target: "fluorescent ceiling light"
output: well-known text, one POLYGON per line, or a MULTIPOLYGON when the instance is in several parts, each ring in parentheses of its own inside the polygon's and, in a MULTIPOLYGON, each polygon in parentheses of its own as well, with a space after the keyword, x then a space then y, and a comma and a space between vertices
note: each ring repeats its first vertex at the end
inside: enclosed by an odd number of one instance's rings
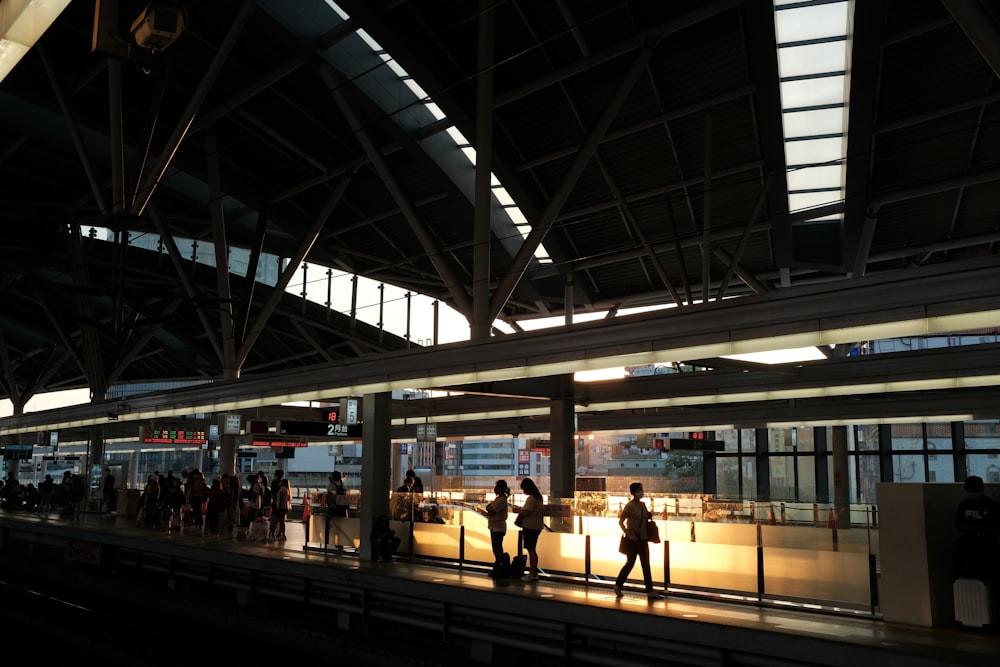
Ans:
POLYGON ((975 417, 971 414, 963 414, 959 415, 935 415, 919 417, 884 417, 865 419, 819 420, 796 422, 768 422, 765 427, 774 429, 791 428, 802 428, 818 426, 846 426, 888 424, 933 423, 942 423, 972 421, 975 417))
POLYGON ((1 0, 0 5, 0 82, 4 79, 68 5, 71 0, 1 0))
MULTIPOLYGON (((438 387, 539 376, 556 375, 613 367, 668 363, 681 359, 695 359, 823 345, 967 330, 994 326, 1000 319, 1000 310, 929 317, 836 329, 823 329, 784 336, 772 336, 603 357, 528 365, 516 368, 505 368, 430 376, 420 379, 425 387, 438 387)), ((338 387, 326 386, 278 396, 251 396, 171 407, 161 406, 120 416, 120 421, 144 420, 201 413, 233 411, 289 402, 314 400, 320 395, 348 396, 413 389, 415 377, 338 387)), ((626 402, 599 406, 591 405, 591 410, 600 410, 695 405, 699 403, 722 403, 740 400, 739 394, 723 394, 709 396, 626 402)), ((39 430, 80 427, 106 423, 106 416, 101 416, 48 425, 39 424, 5 429, 4 434, 32 433, 39 430)), ((838 387, 768 391, 768 397, 779 400, 793 397, 842 395, 853 390, 843 385, 838 387)), ((972 387, 995 385, 996 374, 956 378, 957 386, 972 387)), ((915 379, 910 381, 892 382, 891 391, 918 391, 925 380, 915 379)), ((857 386, 853 391, 860 394, 866 388, 857 386)))
POLYGON ((614 379, 623 379, 626 375, 624 367, 616 367, 614 368, 600 369, 576 372, 573 379, 578 382, 590 382, 614 379))
POLYGON ((802 361, 822 360, 826 357, 818 348, 811 346, 807 347, 745 354, 730 355, 724 358, 764 364, 773 364, 792 363, 802 361))

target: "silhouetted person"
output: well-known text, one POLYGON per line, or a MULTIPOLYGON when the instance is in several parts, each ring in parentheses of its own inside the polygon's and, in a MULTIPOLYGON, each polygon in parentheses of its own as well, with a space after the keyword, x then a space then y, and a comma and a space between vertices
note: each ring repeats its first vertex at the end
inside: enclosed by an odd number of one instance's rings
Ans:
POLYGON ((115 504, 116 500, 115 495, 115 476, 108 469, 102 483, 102 510, 107 513, 112 513, 115 509, 115 504))
POLYGON ((390 527, 389 517, 385 515, 380 515, 376 520, 370 536, 371 550, 371 557, 373 561, 382 560, 387 562, 391 562, 393 556, 401 543, 400 539, 390 527))
POLYGON ((965 480, 964 487, 969 496, 960 502, 956 510, 955 523, 956 527, 961 533, 955 544, 954 559, 956 578, 970 578, 997 581, 997 575, 1000 570, 1000 503, 984 494, 984 484, 981 477, 971 476, 965 480))

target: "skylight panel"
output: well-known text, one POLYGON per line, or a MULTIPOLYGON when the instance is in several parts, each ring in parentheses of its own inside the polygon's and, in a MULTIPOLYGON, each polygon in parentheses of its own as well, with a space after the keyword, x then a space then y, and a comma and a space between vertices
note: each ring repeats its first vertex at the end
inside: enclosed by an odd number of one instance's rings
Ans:
POLYGON ((839 162, 835 165, 798 168, 790 169, 786 178, 788 186, 790 192, 827 187, 832 183, 840 183, 841 167, 839 162))
POLYGON ((831 191, 823 190, 816 192, 789 193, 789 209, 792 211, 803 211, 809 209, 827 205, 843 197, 839 188, 833 188, 831 191))
POLYGON ((783 81, 792 77, 799 77, 832 73, 843 73, 846 66, 846 56, 844 40, 831 42, 819 43, 790 47, 779 46, 781 55, 779 59, 779 74, 783 81))
POLYGON ((494 186, 492 191, 497 200, 502 206, 507 207, 515 206, 515 202, 505 188, 494 186))
POLYGON ((845 84, 845 76, 837 76, 802 80, 786 81, 780 84, 782 103, 784 108, 797 107, 813 107, 836 104, 844 104, 845 100, 844 90, 845 84))
POLYGON ((844 35, 844 29, 848 20, 848 2, 838 2, 818 3, 807 6, 800 2, 794 9, 781 9, 781 5, 790 3, 775 2, 778 7, 775 21, 779 42, 786 41, 786 35, 794 35, 795 40, 804 41, 844 35))
POLYGON ((836 162, 842 158, 842 138, 833 138, 817 139, 802 141, 786 141, 785 147, 786 159, 789 166, 811 164, 836 162))
MULTIPOLYGON (((820 210, 827 205, 845 198, 845 170, 848 55, 851 36, 848 31, 853 3, 846 1, 809 1, 775 0, 775 25, 786 164, 789 208, 794 211, 820 210)), ((842 215, 822 217, 840 221, 842 215)))
POLYGON ((785 136, 789 138, 840 133, 843 129, 843 111, 841 107, 827 109, 821 109, 805 113, 786 113, 783 117, 785 136))

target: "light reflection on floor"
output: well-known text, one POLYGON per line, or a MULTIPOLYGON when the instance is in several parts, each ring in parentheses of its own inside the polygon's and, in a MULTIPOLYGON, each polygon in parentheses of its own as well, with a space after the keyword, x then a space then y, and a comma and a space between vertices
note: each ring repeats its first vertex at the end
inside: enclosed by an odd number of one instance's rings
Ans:
MULTIPOLYGON (((617 599, 611 589, 611 582, 587 585, 580 581, 566 582, 548 581, 544 575, 539 582, 527 583, 516 580, 495 582, 481 569, 466 568, 462 570, 398 560, 392 563, 362 561, 352 554, 303 550, 305 533, 302 523, 289 521, 286 527, 287 540, 275 543, 254 542, 226 537, 208 537, 189 529, 178 534, 137 526, 132 520, 86 515, 81 522, 102 530, 166 542, 190 543, 205 548, 261 554, 271 552, 277 558, 311 567, 319 564, 389 574, 393 576, 430 581, 442 586, 456 586, 495 591, 499 594, 541 598, 621 610, 628 613, 651 614, 697 622, 797 635, 810 635, 858 645, 894 647, 901 653, 919 652, 922 647, 950 650, 970 656, 970 660, 985 656, 990 660, 1000 653, 1000 634, 986 630, 951 627, 932 629, 884 623, 876 618, 808 612, 789 607, 754 606, 747 602, 669 596, 664 600, 648 601, 642 588, 627 588, 624 597, 617 599)), ((65 523, 58 518, 16 514, 18 519, 34 523, 65 523)))

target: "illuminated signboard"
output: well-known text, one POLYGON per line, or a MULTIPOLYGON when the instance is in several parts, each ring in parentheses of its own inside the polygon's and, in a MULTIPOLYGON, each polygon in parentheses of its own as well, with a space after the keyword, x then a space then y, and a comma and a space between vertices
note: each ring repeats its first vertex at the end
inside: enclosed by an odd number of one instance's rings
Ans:
POLYGON ((33 445, 29 444, 12 444, 4 446, 3 457, 6 460, 21 459, 30 459, 33 451, 33 445))
POLYGON ((140 438, 143 443, 164 444, 179 444, 204 445, 208 443, 207 432, 203 430, 193 430, 143 427, 140 431, 140 438))
POLYGON ((690 450, 713 451, 723 451, 725 446, 724 441, 718 440, 712 440, 701 438, 669 438, 667 442, 669 443, 668 450, 690 450))
POLYGON ((310 421, 280 420, 277 424, 276 430, 278 435, 286 436, 306 436, 336 438, 358 438, 362 436, 362 424, 344 424, 333 421, 310 421))
POLYGON ((276 448, 297 447, 307 447, 309 443, 295 438, 284 437, 277 435, 270 435, 260 434, 253 437, 252 447, 272 447, 276 448))
POLYGON ((224 421, 224 434, 229 435, 239 435, 240 433, 242 422, 242 416, 239 414, 226 414, 224 421))

